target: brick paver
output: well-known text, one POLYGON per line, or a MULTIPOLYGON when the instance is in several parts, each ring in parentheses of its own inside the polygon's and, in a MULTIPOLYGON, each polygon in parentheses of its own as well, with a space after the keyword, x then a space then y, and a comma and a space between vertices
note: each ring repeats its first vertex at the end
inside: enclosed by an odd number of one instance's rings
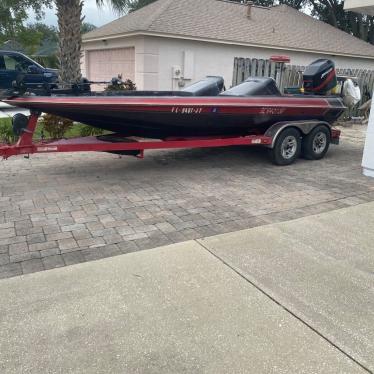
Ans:
POLYGON ((324 160, 314 162, 301 160, 288 167, 278 167, 269 163, 265 150, 242 147, 214 149, 174 150, 148 152, 144 160, 101 153, 34 155, 30 159, 14 158, 0 163, 0 278, 83 262, 182 241, 296 218, 374 200, 374 181, 361 175, 361 161, 365 128, 357 126, 343 130, 342 144, 337 147, 333 146, 324 160))

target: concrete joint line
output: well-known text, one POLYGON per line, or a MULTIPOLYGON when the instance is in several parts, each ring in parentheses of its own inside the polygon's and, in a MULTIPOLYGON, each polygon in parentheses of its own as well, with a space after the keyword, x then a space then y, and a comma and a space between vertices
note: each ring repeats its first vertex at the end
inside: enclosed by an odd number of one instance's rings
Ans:
POLYGON ((254 287, 260 292, 283 309, 290 314, 304 325, 311 330, 344 355, 359 366, 368 373, 374 374, 374 372, 372 371, 361 363, 348 353, 346 352, 331 340, 311 325, 296 314, 290 309, 277 300, 271 295, 254 282, 246 277, 240 270, 236 268, 231 265, 208 248, 198 239, 194 241, 196 241, 200 246, 226 266, 229 268, 248 283, 254 287))

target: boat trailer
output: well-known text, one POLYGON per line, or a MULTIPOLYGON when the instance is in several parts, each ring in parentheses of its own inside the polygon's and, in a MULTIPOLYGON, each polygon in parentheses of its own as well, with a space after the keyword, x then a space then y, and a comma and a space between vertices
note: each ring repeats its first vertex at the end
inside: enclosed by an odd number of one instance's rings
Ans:
MULTIPOLYGON (((7 159, 12 156, 21 155, 27 157, 31 154, 42 153, 77 152, 85 152, 92 151, 113 153, 123 155, 131 155, 143 159, 145 150, 166 149, 219 147, 245 145, 250 146, 265 146, 271 149, 275 150, 282 134, 287 130, 295 130, 300 133, 301 137, 306 136, 319 126, 323 126, 329 129, 330 136, 329 143, 339 144, 340 130, 334 129, 327 123, 319 121, 293 121, 285 123, 280 122, 272 126, 263 134, 232 136, 188 137, 175 137, 163 139, 144 139, 128 137, 122 137, 117 134, 112 134, 100 136, 89 136, 66 139, 33 142, 33 137, 37 124, 40 113, 36 112, 32 112, 28 118, 26 127, 20 130, 21 135, 15 144, 0 144, 0 157, 7 159)), ((281 157, 280 163, 277 157, 272 160, 279 165, 288 165, 295 160, 291 157, 287 158, 287 153, 281 148, 279 152, 283 152, 286 157, 281 157)))

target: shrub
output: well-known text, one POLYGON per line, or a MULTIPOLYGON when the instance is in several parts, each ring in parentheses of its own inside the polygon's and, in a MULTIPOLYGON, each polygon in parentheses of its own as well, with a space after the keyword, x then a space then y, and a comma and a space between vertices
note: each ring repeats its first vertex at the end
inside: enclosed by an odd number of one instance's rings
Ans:
POLYGON ((124 81, 122 81, 122 76, 118 74, 118 78, 113 78, 111 82, 105 89, 105 91, 132 91, 136 90, 136 85, 132 80, 128 79, 124 81))
POLYGON ((13 143, 17 140, 17 136, 13 133, 12 123, 10 118, 1 118, 0 121, 0 144, 1 142, 8 143, 13 143))
POLYGON ((102 135, 104 132, 104 130, 99 128, 97 128, 87 125, 82 125, 79 130, 79 131, 80 136, 95 136, 102 135))
POLYGON ((41 119, 41 123, 43 127, 44 130, 54 139, 58 139, 63 138, 66 132, 71 129, 73 125, 73 121, 72 120, 61 117, 51 114, 44 114, 41 119))

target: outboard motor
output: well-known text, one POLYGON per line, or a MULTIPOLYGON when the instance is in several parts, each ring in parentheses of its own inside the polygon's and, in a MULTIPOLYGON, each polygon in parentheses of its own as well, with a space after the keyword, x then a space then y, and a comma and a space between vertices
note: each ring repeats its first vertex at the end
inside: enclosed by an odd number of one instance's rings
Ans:
POLYGON ((219 76, 207 76, 206 78, 195 83, 181 90, 183 92, 191 93, 194 96, 216 96, 223 90, 224 84, 224 79, 219 76))
POLYGON ((221 96, 280 96, 281 94, 278 88, 277 88, 275 80, 273 78, 263 77, 250 77, 240 84, 222 93, 221 96))
POLYGON ((334 62, 330 60, 324 59, 318 59, 311 64, 307 66, 303 74, 303 85, 305 93, 320 95, 325 95, 331 90, 337 86, 337 80, 334 62))

